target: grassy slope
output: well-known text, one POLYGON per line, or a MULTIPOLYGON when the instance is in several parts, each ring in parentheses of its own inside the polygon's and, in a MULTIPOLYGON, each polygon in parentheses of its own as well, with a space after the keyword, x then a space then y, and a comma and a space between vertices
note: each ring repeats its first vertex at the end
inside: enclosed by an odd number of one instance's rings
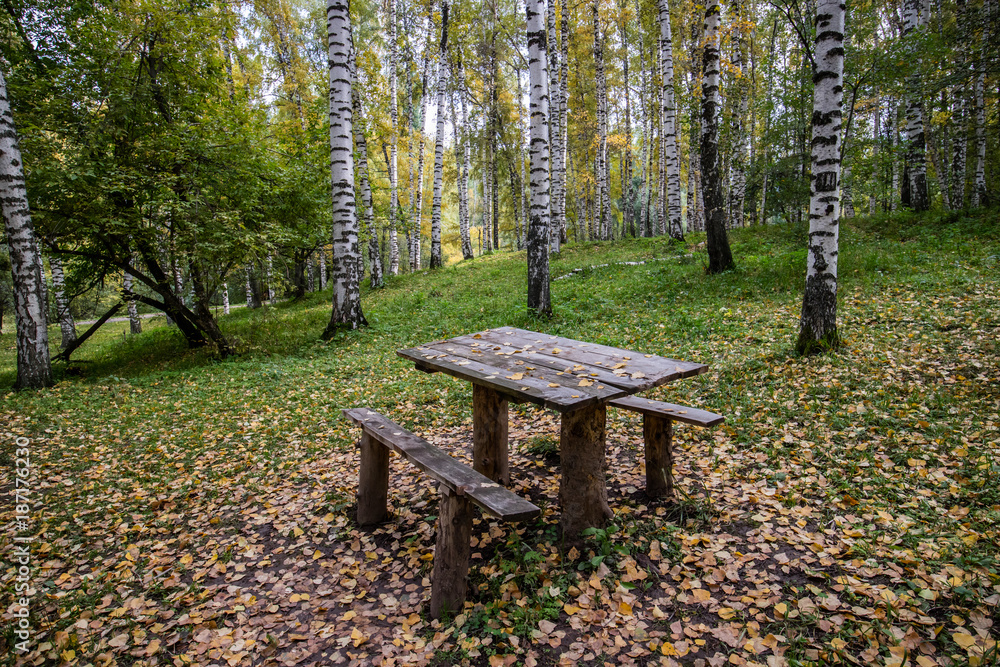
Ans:
MULTIPOLYGON (((746 651, 743 642, 730 642, 722 626, 748 637, 773 635, 785 656, 813 660, 843 645, 854 656, 870 649, 887 660, 902 641, 891 632, 892 621, 929 639, 919 615, 945 624, 932 656, 966 656, 965 632, 949 618, 954 614, 969 628, 997 591, 996 536, 1000 499, 995 484, 999 416, 1000 235, 994 214, 977 219, 856 221, 842 233, 840 322, 846 345, 836 356, 792 357, 805 258, 803 229, 741 229, 732 235, 738 271, 706 278, 704 248, 659 239, 569 246, 553 262, 554 277, 606 263, 646 260, 646 264, 593 267, 553 283, 555 317, 541 322, 524 313, 524 253, 500 253, 433 272, 391 279, 387 289, 363 296, 369 327, 326 343, 316 340, 330 313, 327 293, 260 311, 238 310, 221 321, 243 354, 224 363, 185 349, 177 332, 161 326, 123 343, 123 324, 111 325, 75 356, 88 362, 50 391, 1 395, 2 463, 11 465, 11 433, 33 438, 37 481, 46 499, 34 508, 45 533, 37 625, 48 627, 49 656, 70 648, 78 658, 116 652, 108 640, 143 623, 136 613, 111 614, 153 586, 143 603, 180 614, 217 599, 233 576, 217 569, 224 558, 259 565, 264 552, 320 547, 334 570, 368 538, 386 550, 381 576, 407 562, 401 581, 421 577, 423 562, 405 559, 402 546, 355 533, 349 519, 353 436, 338 415, 339 408, 367 404, 422 432, 460 446, 470 426, 471 387, 447 377, 417 373, 393 353, 398 348, 490 327, 510 325, 709 363, 711 373, 661 388, 654 395, 723 412, 728 424, 710 434, 682 430, 677 476, 685 497, 677 508, 648 507, 634 498, 642 476, 618 475, 613 462, 634 462, 638 420, 614 414, 610 427, 614 505, 622 519, 585 554, 562 553, 553 537, 554 509, 525 534, 486 550, 472 582, 482 587, 454 632, 428 647, 438 630, 367 615, 372 625, 354 651, 377 650, 376 636, 399 639, 401 623, 424 652, 446 662, 508 654, 548 661, 577 648, 583 660, 625 655, 612 642, 593 649, 573 645, 576 621, 608 608, 602 624, 634 647, 683 660, 746 651), (716 582, 697 582, 713 553, 727 548, 750 554, 747 541, 779 544, 792 558, 792 572, 754 607, 716 582), (797 602, 818 590, 874 611, 838 619, 797 602), (509 570, 517 586, 507 628, 486 621, 512 592, 485 574, 509 570), (556 646, 531 641, 540 619, 570 633, 556 646), (88 610, 102 620, 89 630, 57 636, 88 610), (897 601, 887 606, 865 592, 876 582, 897 601), (669 620, 690 622, 696 635, 679 635, 669 620), (847 574, 869 587, 855 591, 836 577, 847 574), (639 565, 656 578, 633 579, 625 573, 639 565), (687 594, 699 587, 712 593, 708 601, 687 594), (641 620, 645 636, 624 631, 641 620), (245 525, 270 526, 247 537, 245 525), (706 646, 683 643, 704 635, 706 646)), ((398 530, 422 550, 433 542, 427 519, 431 490, 410 474, 400 488, 413 488, 416 510, 400 500, 398 530)), ((513 446, 536 446, 557 437, 556 422, 531 408, 513 408, 513 446)), ((129 639, 117 659, 145 659, 151 637, 180 632, 170 652, 191 654, 199 626, 195 622, 129 639)), ((10 387, 14 376, 13 335, 0 336, 0 387, 10 387)), ((762 548, 758 570, 789 567, 762 548)), ((278 629, 271 652, 289 651, 289 629, 278 629)), ((536 482, 551 485, 558 467, 543 461, 536 482)), ((343 646, 332 641, 316 646, 314 660, 343 646)), ((248 655, 268 655, 262 635, 248 655)), ((742 655, 770 654, 769 640, 742 655)), ((12 581, 5 574, 3 603, 9 604, 12 581)))

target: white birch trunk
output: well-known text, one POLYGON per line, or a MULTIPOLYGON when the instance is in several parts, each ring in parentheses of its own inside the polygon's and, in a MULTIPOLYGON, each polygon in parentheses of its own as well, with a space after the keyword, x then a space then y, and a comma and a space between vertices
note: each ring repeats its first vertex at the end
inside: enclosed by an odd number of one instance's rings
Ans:
POLYGON ((61 335, 60 348, 64 350, 77 339, 75 324, 65 292, 65 278, 61 259, 55 255, 50 255, 49 261, 52 278, 52 288, 56 309, 56 317, 60 325, 61 335))
POLYGON ((442 31, 437 81, 437 108, 432 210, 431 233, 431 247, 430 268, 438 268, 443 266, 443 258, 441 237, 442 217, 442 202, 444 151, 445 117, 445 94, 447 79, 447 65, 446 60, 447 50, 448 6, 447 2, 442 2, 442 31))
POLYGON ((562 157, 561 144, 562 138, 560 106, 560 55, 556 35, 556 0, 547 0, 547 46, 550 106, 549 120, 550 130, 551 199, 550 240, 551 251, 557 254, 560 250, 561 231, 565 221, 560 218, 560 174, 562 167, 562 157))
POLYGON ((42 257, 39 251, 31 219, 24 178, 21 155, 11 109, 7 96, 6 81, 0 69, 0 201, 12 268, 16 328, 17 372, 14 389, 30 389, 46 387, 53 384, 48 338, 42 257))
MULTIPOLYGON (((273 304, 275 299, 275 293, 273 281, 273 258, 269 255, 266 260, 266 275, 268 299, 269 304, 273 304)), ((310 259, 310 268, 309 291, 313 291, 313 282, 311 273, 311 256, 310 259)))
MULTIPOLYGON (((374 219, 372 196, 370 183, 366 135, 363 119, 362 104, 356 85, 352 85, 352 126, 357 157, 362 203, 362 229, 368 238, 369 268, 370 284, 373 289, 381 288, 384 284, 381 259, 374 219)), ((325 248, 320 257, 322 286, 325 290, 326 278, 325 248)), ((356 82, 356 50, 352 50, 352 82, 356 82)), ((359 280, 364 276, 359 267, 359 280)))
POLYGON ((463 259, 473 259, 473 250, 469 227, 470 218, 468 184, 468 157, 469 153, 465 99, 464 78, 460 60, 457 61, 456 72, 457 91, 452 94, 452 114, 456 144, 455 148, 456 168, 456 173, 458 177, 459 213, 460 235, 463 259), (456 93, 461 99, 461 122, 459 122, 454 97, 456 93))
MULTIPOLYGON (((909 175, 910 206, 917 211, 926 211, 930 206, 926 174, 926 144, 923 113, 922 76, 918 73, 914 73, 907 78, 906 130, 909 143, 906 159, 909 175)), ((920 0, 904 0, 904 17, 905 25, 903 36, 914 41, 917 37, 917 33, 924 23, 921 17, 922 4, 920 0)), ((916 50, 915 44, 911 51, 915 58, 916 50)))
POLYGON ((676 104, 675 99, 673 58, 672 53, 672 38, 668 0, 658 0, 660 33, 659 40, 662 79, 661 104, 662 139, 661 144, 665 165, 665 184, 667 229, 671 238, 683 239, 681 211, 680 162, 677 140, 676 104))
POLYGON ((332 185, 332 206, 333 289, 331 319, 323 335, 327 340, 343 327, 352 329, 367 324, 361 308, 358 268, 359 263, 358 228, 354 186, 354 170, 352 136, 353 132, 351 60, 352 39, 348 0, 329 0, 327 8, 329 80, 330 84, 330 162, 332 185))
POLYGON ((249 262, 244 266, 245 280, 246 308, 254 308, 254 298, 251 277, 251 268, 249 262))
POLYGON ((429 54, 425 53, 423 64, 423 75, 421 91, 420 122, 416 177, 413 185, 414 197, 414 205, 412 215, 410 243, 410 267, 412 272, 421 269, 421 245, 424 165, 425 157, 425 134, 428 90, 430 79, 430 66, 429 54))
POLYGON ((744 72, 744 62, 746 46, 742 16, 741 0, 733 0, 732 9, 735 35, 733 37, 735 44, 730 58, 735 77, 735 83, 733 93, 736 99, 732 116, 731 130, 732 136, 732 148, 730 160, 730 174, 729 223, 731 228, 743 227, 746 184, 747 144, 747 137, 745 121, 748 115, 748 102, 751 95, 747 82, 748 78, 744 72))
POLYGON ((596 225, 601 239, 606 240, 610 238, 610 225, 608 221, 610 217, 607 175, 607 126, 606 82, 603 55, 603 48, 598 1, 594 0, 592 4, 592 11, 594 38, 594 47, 597 121, 598 127, 598 137, 597 154, 595 162, 595 177, 597 185, 597 216, 596 225))
POLYGON ((981 23, 991 29, 984 29, 974 81, 973 99, 974 109, 974 135, 976 159, 974 170, 971 203, 973 208, 989 205, 989 199, 986 187, 985 172, 986 150, 986 139, 985 128, 986 124, 985 105, 985 79, 984 62, 988 54, 988 49, 993 32, 993 0, 984 0, 981 10, 981 23))
POLYGON ((389 98, 392 133, 390 151, 389 177, 390 181, 389 240, 389 275, 398 275, 400 258, 397 229, 397 214, 399 206, 398 191, 398 150, 399 122, 397 102, 397 73, 396 16, 396 0, 388 0, 389 79, 389 98))
POLYGON ((838 257, 840 206, 841 134, 843 87, 845 7, 840 0, 817 0, 816 32, 812 146, 812 160, 809 234, 806 284, 797 347, 800 353, 816 352, 838 346, 837 315, 838 257))
POLYGON ((718 142, 719 124, 719 113, 721 108, 719 34, 720 12, 719 0, 708 0, 705 13, 702 91, 701 142, 700 151, 702 176, 704 187, 699 191, 703 194, 707 249, 709 257, 709 274, 715 274, 730 269, 734 265, 726 231, 726 208, 722 192, 718 142))
MULTIPOLYGON (((319 269, 320 289, 321 291, 326 289, 327 282, 326 247, 320 247, 319 252, 319 269)), ((362 267, 359 266, 359 278, 363 276, 363 272, 362 267)))
POLYGON ((559 101, 559 108, 561 135, 560 147, 562 156, 561 169, 554 175, 558 183, 559 197, 557 208, 561 226, 560 231, 562 241, 566 242, 567 216, 567 192, 569 156, 568 147, 568 105, 569 101, 568 80, 569 23, 568 16, 570 9, 567 2, 563 0, 561 20, 561 43, 559 101))
POLYGON ((550 279, 549 266, 550 174, 548 133, 549 127, 548 117, 549 112, 546 34, 543 16, 545 9, 545 0, 526 0, 527 37, 529 58, 530 173, 531 205, 527 244, 528 274, 527 307, 541 314, 551 314, 550 279))
POLYGON ((128 271, 124 271, 122 285, 124 295, 127 300, 127 309, 130 325, 130 334, 139 334, 142 332, 141 321, 138 315, 136 302, 133 291, 133 284, 134 282, 132 274, 128 271))
MULTIPOLYGON (((228 283, 224 282, 222 287, 223 310, 226 315, 230 314, 230 307, 229 292, 228 283)), ((130 308, 130 319, 132 314, 132 310, 130 308)))

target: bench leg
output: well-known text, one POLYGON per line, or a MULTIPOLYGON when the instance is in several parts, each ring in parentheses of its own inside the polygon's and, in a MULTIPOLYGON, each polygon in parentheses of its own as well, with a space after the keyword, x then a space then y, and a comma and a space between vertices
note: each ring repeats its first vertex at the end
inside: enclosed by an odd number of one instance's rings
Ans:
POLYGON ((462 610, 466 598, 471 547, 472 511, 472 504, 466 496, 457 494, 442 485, 438 524, 438 531, 434 557, 430 611, 431 617, 437 619, 445 612, 456 613, 462 610))
POLYGON ((645 448, 646 478, 646 492, 650 497, 659 498, 669 498, 673 497, 672 420, 646 414, 643 419, 643 429, 645 448))
POLYGON ((508 400, 497 392, 474 383, 473 388, 473 469, 499 484, 508 485, 510 481, 508 458, 508 400))
POLYGON ((606 404, 595 406, 561 414, 560 444, 561 478, 559 496, 562 511, 561 522, 564 538, 571 542, 578 540, 582 531, 591 527, 602 527, 613 515, 608 502, 605 476, 606 404))
POLYGON ((359 525, 369 525, 378 523, 386 519, 388 515, 387 501, 389 464, 389 449, 372 438, 367 432, 363 432, 360 442, 360 465, 357 498, 357 517, 359 525))

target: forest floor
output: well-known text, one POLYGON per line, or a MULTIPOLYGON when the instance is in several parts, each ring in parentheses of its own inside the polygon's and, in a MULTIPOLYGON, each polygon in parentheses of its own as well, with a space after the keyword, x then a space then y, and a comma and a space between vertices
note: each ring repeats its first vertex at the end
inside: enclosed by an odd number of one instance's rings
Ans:
MULTIPOLYGON (((241 353, 226 362, 185 348, 176 331, 159 325, 126 340, 114 324, 78 352, 83 363, 57 367, 61 381, 50 391, 0 395, 0 466, 13 468, 15 435, 31 441, 31 567, 30 665, 794 665, 812 664, 929 665, 997 664, 1000 591, 1000 226, 993 212, 978 217, 901 217, 849 221, 841 237, 839 318, 844 345, 837 353, 805 358, 793 355, 805 261, 805 229, 791 227, 737 230, 731 234, 738 270, 714 278, 704 274, 703 235, 678 244, 662 238, 567 246, 553 261, 553 286, 554 318, 535 320, 524 309, 524 253, 500 252, 433 272, 391 278, 387 289, 363 295, 369 326, 324 344, 318 338, 329 316, 328 292, 221 319, 241 353), (358 434, 338 411, 367 404, 465 459, 472 439, 470 384, 415 371, 395 349, 505 324, 710 364, 710 373, 660 387, 652 396, 723 413, 727 423, 708 431, 682 425, 675 432, 677 503, 649 502, 643 495, 641 423, 635 415, 609 411, 608 480, 615 521, 580 548, 566 548, 558 536, 558 415, 531 407, 510 408, 513 488, 544 508, 540 519, 514 526, 476 518, 469 602, 457 617, 432 622, 427 615, 437 493, 429 478, 394 458, 388 524, 360 530, 352 518, 358 434)), ((14 502, 2 505, 2 661, 14 662, 14 502)), ((0 388, 14 379, 13 335, 0 336, 0 388)), ((14 499, 10 474, 2 493, 14 499)))

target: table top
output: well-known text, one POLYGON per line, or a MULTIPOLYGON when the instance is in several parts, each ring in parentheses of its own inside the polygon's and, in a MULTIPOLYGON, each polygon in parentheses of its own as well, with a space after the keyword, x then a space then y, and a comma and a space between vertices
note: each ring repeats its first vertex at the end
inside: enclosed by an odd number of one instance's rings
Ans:
POLYGON ((705 365, 509 327, 502 327, 400 350, 396 353, 414 362, 417 368, 426 372, 443 372, 495 390, 518 402, 532 402, 560 412, 569 412, 646 390, 674 380, 704 373, 709 368, 705 365))

